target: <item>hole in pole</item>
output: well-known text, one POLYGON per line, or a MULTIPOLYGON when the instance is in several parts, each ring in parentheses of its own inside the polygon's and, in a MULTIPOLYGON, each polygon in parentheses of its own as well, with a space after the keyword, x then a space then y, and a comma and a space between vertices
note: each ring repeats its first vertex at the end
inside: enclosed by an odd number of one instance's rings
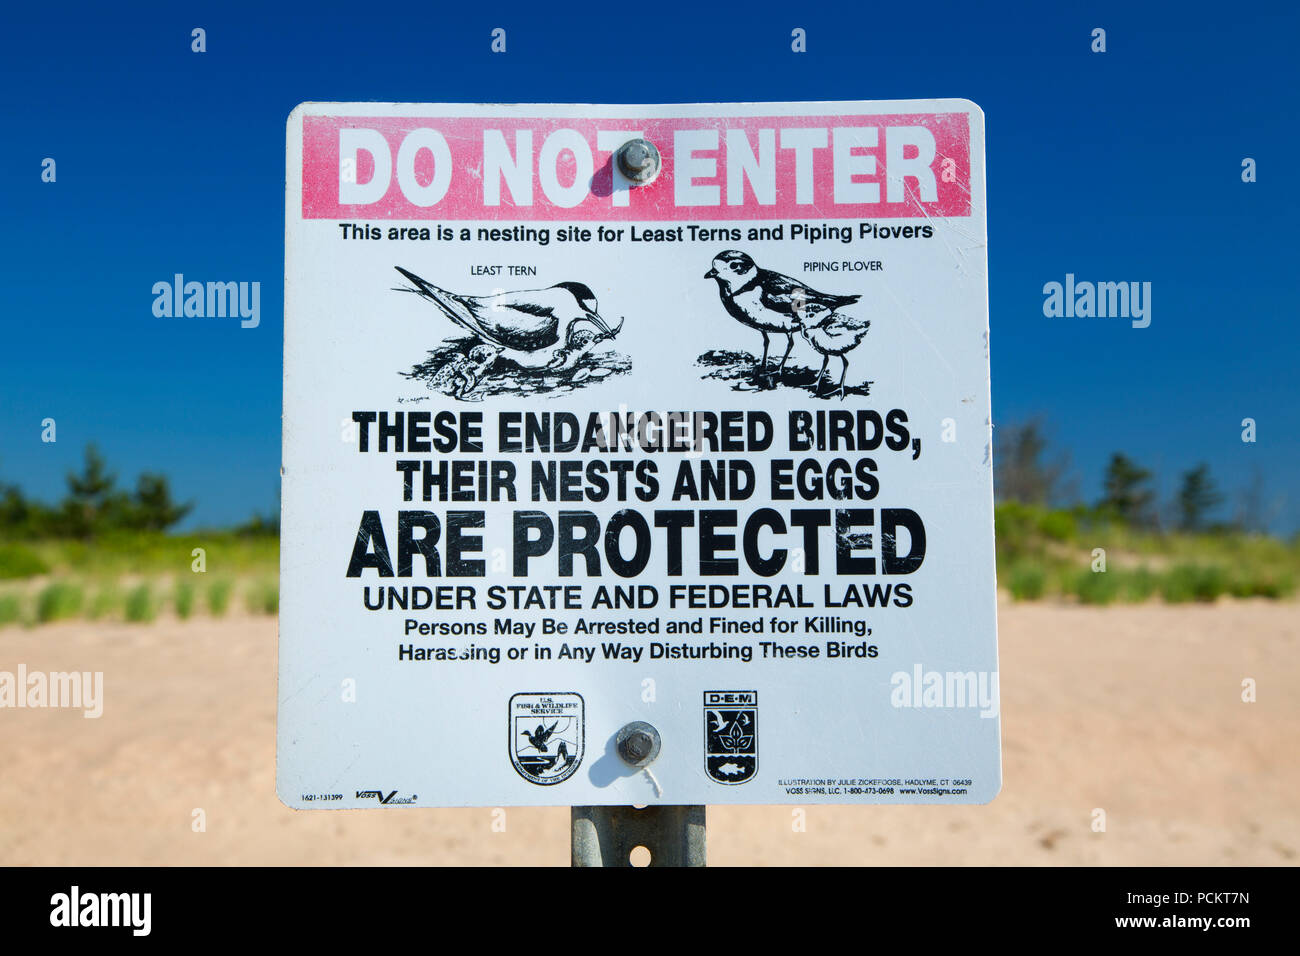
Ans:
POLYGON ((632 867, 648 867, 651 861, 652 855, 650 850, 646 847, 642 845, 638 845, 631 850, 629 856, 629 862, 632 867))

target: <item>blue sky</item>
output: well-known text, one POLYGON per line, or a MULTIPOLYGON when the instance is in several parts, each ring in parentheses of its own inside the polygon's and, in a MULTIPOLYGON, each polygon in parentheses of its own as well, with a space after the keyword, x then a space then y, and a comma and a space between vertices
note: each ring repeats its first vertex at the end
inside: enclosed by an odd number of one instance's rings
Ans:
POLYGON ((6 130, 0 155, 5 346, 0 363, 0 480, 53 500, 89 440, 98 443, 127 484, 142 470, 163 471, 181 497, 198 500, 188 526, 230 523, 276 506, 280 434, 284 128, 289 111, 302 100, 642 102, 967 97, 986 111, 994 423, 1042 415, 1058 445, 1069 448, 1083 497, 1095 498, 1108 454, 1120 449, 1155 470, 1167 498, 1180 472, 1204 460, 1230 493, 1262 468, 1270 498, 1288 497, 1273 525, 1282 532, 1300 529, 1300 402, 1296 401, 1297 194, 1290 167, 1300 153, 1293 46, 1300 15, 1279 5, 1010 4, 995 14, 969 3, 916 5, 654 4, 634 18, 615 5, 425 4, 312 4, 306 14, 246 3, 116 5, 77 12, 60 5, 9 5, 0 21, 0 97, 6 130), (174 274, 262 282, 261 327, 246 331, 233 321, 155 319, 150 288, 174 274), (1044 318, 1042 286, 1069 272, 1081 279, 1152 282, 1152 324, 1141 331, 1120 320, 1044 318), (507 54, 488 50, 494 27, 507 29, 507 54), (1258 421, 1258 443, 1240 442, 1242 418, 1258 421), (207 53, 190 52, 191 28, 207 30, 207 53), (807 30, 808 53, 790 52, 792 28, 807 30), (58 443, 40 442, 40 421, 57 420, 58 443), (1258 161, 1258 183, 1241 182, 1242 158, 1258 161), (1089 51, 1094 27, 1107 30, 1107 53, 1089 51), (40 182, 43 158, 57 161, 57 183, 40 182))

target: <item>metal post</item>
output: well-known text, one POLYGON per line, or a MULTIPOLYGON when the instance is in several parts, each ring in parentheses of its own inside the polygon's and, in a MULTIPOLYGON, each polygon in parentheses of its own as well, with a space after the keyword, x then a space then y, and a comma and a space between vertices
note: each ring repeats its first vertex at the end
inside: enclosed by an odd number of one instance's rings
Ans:
POLYGON ((701 805, 682 806, 647 806, 641 810, 631 807, 573 807, 571 811, 571 839, 572 867, 622 867, 631 865, 630 856, 633 849, 641 845, 650 851, 650 866, 677 867, 701 867, 706 866, 705 807, 701 805))
MULTIPOLYGON (((571 859, 573 867, 622 867, 631 865, 631 852, 639 846, 650 852, 649 866, 682 867, 702 867, 706 865, 705 830, 705 806, 647 806, 641 809, 624 806, 586 806, 571 808, 571 859)), ((616 754, 631 768, 646 768, 658 758, 662 744, 661 735, 651 723, 633 720, 620 729, 614 739, 616 754)))

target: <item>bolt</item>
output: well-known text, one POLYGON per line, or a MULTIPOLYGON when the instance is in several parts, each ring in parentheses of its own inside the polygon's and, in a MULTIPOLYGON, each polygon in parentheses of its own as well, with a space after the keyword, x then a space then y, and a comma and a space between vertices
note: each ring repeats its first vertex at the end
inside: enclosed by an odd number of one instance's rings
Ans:
POLYGON ((636 732, 628 737, 624 742, 625 753, 635 762, 644 759, 653 750, 653 740, 649 735, 643 732, 636 732))
POLYGON ((626 763, 636 767, 645 767, 656 759, 660 751, 661 741, 658 731, 651 725, 642 721, 635 721, 622 728, 616 736, 616 748, 619 755, 626 763))
POLYGON ((658 149, 649 141, 642 139, 633 139, 624 144, 616 153, 616 160, 620 172, 635 185, 647 184, 655 179, 660 171, 661 159, 658 149))

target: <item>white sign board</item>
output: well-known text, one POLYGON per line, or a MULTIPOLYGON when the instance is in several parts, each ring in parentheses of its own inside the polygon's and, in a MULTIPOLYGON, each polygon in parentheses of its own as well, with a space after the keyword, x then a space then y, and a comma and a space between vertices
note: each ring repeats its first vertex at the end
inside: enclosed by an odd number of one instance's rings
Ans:
POLYGON ((987 306, 983 113, 967 100, 919 101, 612 106, 596 105, 302 104, 288 120, 278 795, 292 807, 989 802, 1000 788, 987 306), (653 726, 661 749, 647 769, 630 766, 615 749, 618 731, 634 720, 653 726), (621 146, 640 138, 658 149, 659 172, 648 162, 619 162, 621 146))

